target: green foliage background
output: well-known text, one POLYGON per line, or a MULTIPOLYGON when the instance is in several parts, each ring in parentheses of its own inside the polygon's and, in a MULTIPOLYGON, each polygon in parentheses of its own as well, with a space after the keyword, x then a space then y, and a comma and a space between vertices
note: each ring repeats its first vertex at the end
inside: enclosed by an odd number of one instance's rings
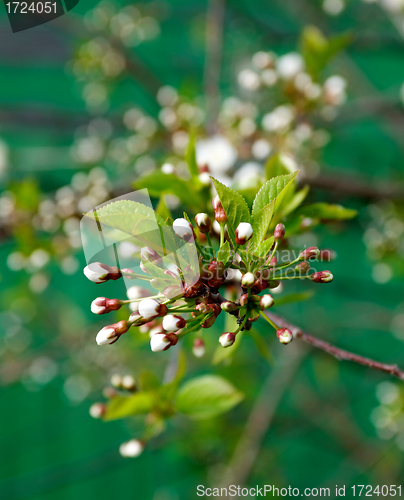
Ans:
MULTIPOLYGON (((0 433, 0 500, 135 499, 170 500, 196 498, 196 485, 209 483, 220 470, 217 464, 227 463, 255 397, 269 370, 267 362, 258 358, 252 341, 245 342, 243 356, 237 357, 231 366, 216 369, 235 382, 243 374, 236 385, 247 397, 231 414, 208 422, 176 424, 136 461, 121 458, 116 448, 132 435, 125 424, 117 420, 106 424, 88 417, 89 400, 72 407, 62 395, 63 373, 38 392, 28 392, 19 382, 1 388, 0 433), (260 378, 248 377, 248 365, 253 364, 260 378)), ((295 48, 302 27, 312 23, 328 34, 352 31, 355 40, 336 64, 351 82, 352 107, 346 106, 332 125, 332 139, 325 151, 325 172, 355 173, 370 181, 403 181, 402 107, 397 100, 404 73, 404 43, 378 6, 352 0, 338 18, 327 17, 315 0, 229 0, 227 4, 223 73, 223 94, 230 92, 237 60, 262 49, 285 53, 295 48), (396 122, 389 113, 375 113, 366 99, 382 97, 396 106, 402 122, 396 122)), ((339 362, 319 351, 306 354, 268 430, 249 484, 272 484, 305 488, 331 483, 349 486, 356 484, 399 484, 403 477, 403 453, 390 441, 379 440, 368 416, 376 405, 375 386, 388 377, 359 366, 339 362)), ((33 177, 45 192, 54 190, 70 180, 75 167, 68 153, 75 128, 89 118, 73 79, 65 71, 66 62, 85 34, 76 18, 93 6, 91 0, 82 0, 72 13, 51 24, 12 35, 4 10, 0 9, 0 125, 2 135, 12 149, 12 177, 17 181, 33 177)), ((386 362, 399 363, 404 359, 404 345, 388 331, 393 312, 403 306, 403 282, 398 278, 382 286, 371 279, 371 264, 366 260, 362 233, 367 214, 365 201, 313 190, 309 200, 338 202, 359 210, 359 217, 342 227, 336 226, 319 229, 320 243, 336 250, 339 259, 329 266, 335 277, 333 284, 307 302, 283 306, 281 312, 301 326, 340 346, 386 362)), ((176 0, 162 4, 169 11, 159 38, 139 47, 136 54, 163 84, 172 84, 192 96, 201 92, 204 60, 204 18, 207 2, 176 0)), ((51 285, 42 296, 43 304, 66 300, 72 329, 80 330, 82 322, 94 321, 88 307, 95 291, 92 284, 84 280, 80 272, 70 277, 63 276, 55 267, 51 285)), ((112 115, 119 113, 128 101, 138 102, 152 114, 157 112, 153 97, 131 79, 119 79, 112 104, 112 115)), ((18 294, 18 276, 2 265, 1 297, 6 305, 11 294, 18 294)), ((53 310, 43 309, 50 319, 48 331, 41 333, 41 342, 52 342, 53 310)), ((1 263, 14 245, 8 241, 1 247, 1 263)), ((278 360, 289 347, 278 346, 272 356, 278 360)), ((205 373, 208 368, 198 361, 194 372, 205 373)), ((297 341, 289 349, 300 349, 297 341)), ((88 342, 95 342, 91 333, 88 342)))

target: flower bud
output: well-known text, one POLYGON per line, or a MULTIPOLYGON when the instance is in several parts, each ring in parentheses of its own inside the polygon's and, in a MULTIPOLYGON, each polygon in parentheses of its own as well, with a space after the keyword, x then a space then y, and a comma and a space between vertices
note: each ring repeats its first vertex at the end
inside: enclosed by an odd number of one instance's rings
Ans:
POLYGON ((235 234, 235 240, 237 245, 242 245, 246 244, 248 240, 252 237, 253 233, 253 229, 250 223, 242 222, 237 226, 235 234))
POLYGON ((205 345, 204 341, 200 338, 196 338, 193 343, 192 351, 195 357, 200 358, 204 356, 205 352, 205 345))
POLYGON ((105 415, 106 411, 106 405, 102 403, 95 403, 89 408, 89 413, 92 418, 99 419, 103 417, 105 415))
POLYGON ((143 452, 144 448, 144 443, 138 440, 134 439, 133 439, 129 441, 121 444, 119 448, 119 452, 123 457, 128 458, 134 458, 138 456, 143 452))
POLYGON ((222 346, 223 347, 229 347, 234 344, 235 340, 236 337, 235 337, 234 333, 230 332, 225 332, 227 333, 223 333, 219 338, 219 342, 222 346))
POLYGON ((320 252, 320 250, 316 247, 309 247, 303 251, 299 254, 299 259, 302 260, 306 260, 313 259, 319 256, 320 252))
POLYGON ((127 268, 122 268, 121 271, 123 273, 125 273, 125 279, 127 279, 131 280, 136 279, 136 274, 133 269, 127 268), (126 274, 133 274, 133 276, 129 276, 126 274))
POLYGON ((277 266, 278 261, 276 256, 272 257, 272 258, 269 264, 270 266, 275 267, 277 266))
POLYGON ((250 272, 244 274, 241 279, 241 285, 245 288, 249 288, 253 287, 256 280, 254 274, 250 272))
POLYGON ((148 262, 152 263, 156 263, 156 264, 162 261, 161 257, 155 250, 151 248, 146 246, 146 247, 141 248, 140 255, 142 259, 148 262))
POLYGON ((239 302, 240 300, 240 304, 243 308, 243 306, 247 305, 247 304, 249 300, 248 294, 243 294, 243 296, 242 294, 240 298, 239 302))
POLYGON ((162 325, 164 330, 168 332, 175 332, 182 328, 184 328, 186 324, 186 320, 181 316, 178 315, 168 314, 163 319, 162 325))
POLYGON ((133 376, 131 375, 126 375, 122 377, 122 382, 121 384, 123 389, 132 392, 136 389, 136 382, 133 376))
POLYGON ((226 302, 222 302, 220 307, 221 307, 222 310, 229 313, 232 312, 236 311, 238 308, 238 307, 234 302, 228 301, 224 301, 226 302))
POLYGON ((131 325, 131 323, 127 321, 122 321, 102 328, 98 333, 96 337, 96 341, 98 345, 102 345, 111 344, 117 341, 122 334, 126 333, 131 325))
POLYGON ((285 328, 282 328, 277 330, 276 334, 278 338, 278 339, 282 344, 286 344, 290 343, 293 339, 293 337, 292 333, 289 329, 285 328))
POLYGON ((281 223, 280 223, 275 227, 274 234, 274 238, 275 242, 279 242, 279 243, 283 241, 285 234, 285 226, 281 223))
POLYGON ((103 297, 98 297, 92 301, 91 306, 91 311, 95 314, 105 314, 110 312, 114 310, 119 310, 122 306, 122 302, 118 299, 110 299, 103 297))
POLYGON ((215 213, 215 218, 218 223, 222 224, 226 223, 228 219, 227 218, 226 214, 220 200, 219 196, 216 196, 212 201, 212 205, 214 209, 215 213))
POLYGON ((310 278, 313 282, 318 283, 328 283, 332 281, 333 281, 333 276, 331 272, 329 271, 323 271, 319 272, 316 272, 311 275, 310 278))
POLYGON ((262 310, 264 310, 270 308, 274 304, 274 300, 271 294, 266 294, 262 296, 260 300, 260 306, 262 310))
MULTIPOLYGON (((134 326, 138 326, 139 322, 140 323, 144 324, 144 318, 137 312, 139 311, 135 311, 131 313, 128 319, 128 321, 132 323, 134 326)), ((137 304, 139 303, 134 303, 137 304)))
POLYGON ((260 316, 260 310, 256 308, 252 308, 252 309, 248 311, 248 320, 252 322, 254 322, 258 320, 260 316))
POLYGON ((201 233, 209 233, 211 229, 211 221, 207 213, 198 213, 195 217, 195 221, 201 233))
POLYGON ((164 304, 160 304, 160 303, 153 299, 147 298, 139 302, 139 314, 145 319, 150 320, 158 316, 164 316, 167 312, 167 308, 164 304))
POLYGON ((309 271, 311 267, 308 261, 303 261, 297 264, 296 264, 295 268, 296 272, 300 273, 301 274, 305 274, 309 271))
POLYGON ((191 224, 184 218, 177 218, 173 223, 173 229, 175 233, 179 238, 183 239, 188 242, 190 240, 194 238, 194 233, 191 224))
POLYGON ((211 328, 215 322, 217 317, 214 314, 208 318, 202 323, 201 327, 207 329, 207 328, 211 328))
POLYGON ((336 259, 336 253, 334 250, 328 249, 322 249, 324 250, 320 250, 319 260, 323 262, 330 262, 336 259))
POLYGON ((150 344, 152 352, 157 352, 164 351, 168 349, 173 345, 174 345, 178 342, 178 338, 175 334, 171 333, 166 334, 162 333, 157 333, 151 337, 150 344))
POLYGON ((113 387, 120 389, 122 386, 122 376, 116 373, 111 376, 110 382, 113 387))
POLYGON ((116 280, 122 277, 121 271, 116 267, 112 267, 102 263, 98 262, 94 262, 86 266, 83 271, 86 277, 91 281, 98 284, 103 283, 109 280, 116 280))

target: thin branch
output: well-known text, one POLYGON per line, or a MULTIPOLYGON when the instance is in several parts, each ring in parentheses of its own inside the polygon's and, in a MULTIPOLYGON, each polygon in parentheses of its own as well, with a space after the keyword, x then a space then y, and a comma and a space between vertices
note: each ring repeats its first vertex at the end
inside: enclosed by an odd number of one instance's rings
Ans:
POLYGON ((262 441, 270 425, 283 396, 287 389, 303 358, 307 350, 296 349, 292 349, 288 354, 285 350, 279 358, 276 367, 272 370, 265 381, 248 418, 243 432, 236 447, 232 458, 227 468, 224 473, 219 488, 228 488, 233 484, 241 485, 245 484, 253 468, 260 450, 262 441))
POLYGON ((225 9, 225 0, 209 0, 206 22, 206 54, 204 76, 204 83, 207 112, 207 128, 209 133, 215 132, 218 109, 220 105, 220 82, 221 68, 223 49, 223 32, 225 9))
POLYGON ((312 335, 303 331, 298 327, 290 323, 281 317, 272 313, 266 312, 267 316, 271 318, 276 324, 284 328, 290 329, 295 337, 312 346, 322 350, 333 356, 339 360, 344 360, 353 362, 369 368, 387 373, 400 379, 400 380, 404 380, 404 371, 400 369, 397 365, 385 364, 339 348, 312 335))

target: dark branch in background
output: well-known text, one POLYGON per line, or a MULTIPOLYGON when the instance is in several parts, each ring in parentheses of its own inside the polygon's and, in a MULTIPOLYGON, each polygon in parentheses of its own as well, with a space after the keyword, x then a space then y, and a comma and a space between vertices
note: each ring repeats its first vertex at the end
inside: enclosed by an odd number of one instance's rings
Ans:
POLYGON ((206 46, 204 76, 204 87, 206 100, 207 116, 207 129, 210 134, 214 133, 217 125, 217 116, 220 105, 220 83, 221 67, 223 51, 223 39, 225 6, 225 0, 209 0, 208 9, 206 19, 206 46))
POLYGON ((338 195, 349 196, 370 200, 390 199, 399 200, 404 200, 404 188, 403 184, 387 182, 383 180, 378 180, 377 185, 373 182, 365 181, 357 176, 351 175, 342 175, 340 171, 339 173, 321 174, 315 177, 303 178, 299 181, 303 184, 307 184, 312 188, 329 191, 338 195))
POLYGON ((335 357, 336 359, 350 361, 365 366, 369 368, 387 373, 400 379, 400 380, 404 380, 404 371, 402 370, 396 365, 385 364, 356 354, 339 348, 314 336, 303 331, 298 327, 290 323, 281 317, 272 313, 266 312, 266 315, 279 326, 291 330, 295 337, 312 346, 322 350, 335 357))
POLYGON ((303 358, 306 353, 306 349, 296 349, 293 346, 289 353, 283 352, 277 359, 277 364, 265 381, 252 409, 228 467, 225 471, 219 487, 228 487, 233 484, 241 485, 245 484, 253 468, 260 450, 262 442, 285 392, 288 388, 303 358))

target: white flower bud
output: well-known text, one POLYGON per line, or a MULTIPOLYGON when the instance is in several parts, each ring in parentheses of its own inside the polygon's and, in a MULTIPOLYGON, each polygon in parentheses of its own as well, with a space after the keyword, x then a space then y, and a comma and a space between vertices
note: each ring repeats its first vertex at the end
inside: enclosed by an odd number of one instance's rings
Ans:
POLYGON ((91 281, 95 283, 101 283, 105 282, 107 277, 109 273, 108 269, 105 269, 102 264, 98 262, 94 262, 86 266, 83 271, 86 277, 91 281))
POLYGON ((282 328, 277 330, 276 334, 278 338, 278 339, 282 344, 286 344, 290 343, 293 339, 293 335, 291 331, 289 329, 285 328, 282 328))
POLYGON ((239 245, 243 245, 252 237, 253 233, 253 229, 250 223, 242 222, 238 225, 238 226, 236 230, 236 235, 235 239, 237 244, 239 245))
POLYGON ((194 341, 192 349, 192 351, 195 357, 200 358, 204 356, 205 352, 205 344, 201 338, 196 338, 194 341))
POLYGON ((173 315, 169 314, 170 315, 166 315, 163 319, 162 325, 164 330, 168 332, 175 332, 184 327, 186 323, 185 319, 181 316, 177 315, 173 315))
POLYGON ((153 318, 158 316, 159 313, 160 303, 153 299, 145 299, 141 301, 140 300, 138 310, 140 315, 145 319, 153 319, 153 318))
POLYGON ((276 68, 280 77, 286 80, 291 80, 297 76, 297 74, 304 70, 304 61, 302 57, 299 53, 295 52, 291 52, 278 58, 276 64, 276 68))
POLYGON ((100 419, 105 414, 106 408, 104 404, 100 403, 96 403, 92 405, 89 410, 89 413, 92 418, 100 419))
POLYGON ((274 304, 274 300, 272 296, 270 294, 266 294, 262 296, 260 300, 260 306, 262 310, 268 309, 269 308, 274 304))
POLYGON ((106 312, 107 308, 106 301, 107 299, 103 297, 99 297, 95 299, 94 299, 91 304, 91 311, 95 314, 103 314, 106 312))
POLYGON ((234 333, 230 332, 225 332, 227 333, 223 333, 219 338, 219 342, 222 346, 223 347, 229 347, 234 344, 235 340, 235 336, 234 333))
POLYGON ((156 333, 158 334, 153 335, 150 341, 151 350, 154 352, 158 352, 166 350, 171 346, 171 344, 170 340, 165 334, 161 333, 156 333))
POLYGON ((245 274, 244 274, 241 279, 241 285, 246 288, 249 288, 253 286, 256 280, 256 279, 253 273, 249 272, 245 274))
POLYGON ((148 290, 138 286, 131 286, 131 287, 127 289, 127 295, 128 299, 133 300, 149 296, 149 292, 148 290))
POLYGON ((103 327, 98 333, 96 337, 96 341, 98 345, 104 345, 113 343, 118 337, 118 336, 115 332, 114 328, 110 326, 106 326, 108 327, 103 327))
POLYGON ((210 186, 211 184, 211 180, 210 176, 208 172, 202 172, 198 177, 202 185, 206 186, 210 186))
POLYGON ((126 376, 122 377, 122 387, 127 390, 129 391, 133 391, 135 389, 136 385, 136 383, 134 377, 131 375, 124 375, 126 376))
POLYGON ((129 441, 121 444, 119 451, 122 456, 126 458, 133 458, 138 456, 142 453, 144 449, 144 445, 141 441, 134 439, 133 439, 129 441))
POLYGON ((186 239, 193 237, 193 230, 190 224, 186 219, 182 218, 177 218, 173 223, 173 229, 175 233, 179 238, 186 239))
POLYGON ((117 388, 121 388, 122 386, 122 376, 116 373, 112 375, 110 381, 111 385, 117 388))
MULTIPOLYGON (((128 321, 132 323, 138 321, 140 319, 144 320, 143 319, 142 316, 137 312, 139 311, 133 311, 129 317, 128 321)), ((136 305, 139 303, 135 303, 136 305)))

